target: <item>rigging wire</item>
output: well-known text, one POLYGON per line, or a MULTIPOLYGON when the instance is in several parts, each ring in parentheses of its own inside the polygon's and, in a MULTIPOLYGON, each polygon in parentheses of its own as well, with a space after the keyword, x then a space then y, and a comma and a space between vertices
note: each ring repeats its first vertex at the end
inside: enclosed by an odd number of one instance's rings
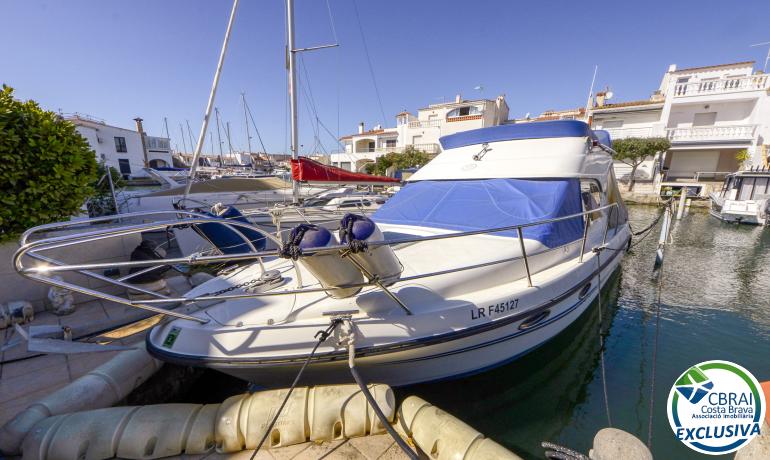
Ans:
MULTIPOLYGON (((336 72, 335 77, 336 91, 337 125, 337 134, 335 138, 338 142, 340 135, 340 65, 340 53, 336 53, 336 57, 337 65, 335 66, 336 72)), ((339 40, 337 34, 331 9, 329 0, 326 0, 326 4, 331 28, 335 43, 339 44, 339 40)))
POLYGON ((364 34, 356 2, 356 0, 353 0, 352 2, 362 41, 367 60, 367 62, 370 73, 377 98, 383 122, 383 126, 387 126, 386 120, 387 118, 385 114, 382 101, 376 80, 370 56, 364 34))

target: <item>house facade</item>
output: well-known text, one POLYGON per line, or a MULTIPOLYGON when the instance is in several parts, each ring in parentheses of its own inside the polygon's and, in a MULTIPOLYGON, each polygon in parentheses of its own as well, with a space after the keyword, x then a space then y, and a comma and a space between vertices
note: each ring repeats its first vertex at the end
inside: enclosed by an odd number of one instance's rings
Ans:
POLYGON ((169 138, 144 135, 144 147, 142 141, 142 136, 138 131, 107 125, 105 121, 81 114, 75 114, 64 117, 76 126, 76 130, 87 140, 91 148, 95 151, 97 161, 118 170, 125 177, 147 177, 143 169, 145 165, 145 148, 146 148, 149 167, 167 167, 172 166, 172 154, 169 138))
MULTIPOLYGON (((770 150, 770 79, 768 75, 754 70, 754 61, 680 69, 672 64, 664 75, 658 88, 649 99, 634 101, 611 103, 605 92, 598 92, 590 110, 580 109, 545 112, 537 118, 520 120, 516 122, 556 119, 587 119, 593 128, 607 130, 613 139, 633 137, 667 137, 671 143, 671 148, 663 154, 662 162, 652 158, 642 164, 636 173, 636 179, 653 181, 652 187, 657 191, 661 186, 685 183, 706 184, 720 182, 727 173, 734 172, 740 168, 767 167, 770 150), (745 149, 748 159, 741 165, 737 157, 745 149)), ((629 180, 631 167, 618 162, 615 167, 616 174, 620 180, 629 180)))
POLYGON ((378 125, 366 131, 363 123, 359 124, 357 133, 345 136, 340 139, 345 151, 330 154, 330 164, 352 171, 361 171, 365 165, 375 161, 377 157, 392 152, 400 152, 409 146, 433 155, 441 152, 439 137, 462 131, 504 124, 508 118, 509 109, 504 94, 493 100, 488 99, 464 100, 459 94, 453 102, 434 104, 417 110, 417 116, 405 111, 396 115, 396 128, 384 128, 378 125))

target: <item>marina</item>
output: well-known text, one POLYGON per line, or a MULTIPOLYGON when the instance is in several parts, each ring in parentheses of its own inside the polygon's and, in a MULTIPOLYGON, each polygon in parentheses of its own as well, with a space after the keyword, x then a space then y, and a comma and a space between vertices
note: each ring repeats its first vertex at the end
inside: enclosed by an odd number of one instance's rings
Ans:
MULTIPOLYGON (((49 86, 31 83, 41 101, 5 84, 0 92, 0 314, 0 457, 25 460, 190 459, 454 459, 639 460, 693 458, 770 459, 770 229, 770 42, 751 44, 752 52, 769 47, 763 66, 728 45, 741 60, 708 62, 720 54, 679 50, 691 67, 669 64, 656 89, 649 90, 650 68, 663 68, 663 61, 642 48, 650 67, 630 66, 614 52, 596 53, 584 106, 573 76, 541 94, 527 75, 497 70, 485 73, 485 84, 461 83, 467 70, 434 74, 433 88, 456 95, 429 98, 423 83, 395 78, 393 65, 383 69, 381 38, 393 33, 370 27, 372 4, 350 1, 252 3, 230 0, 184 12, 197 35, 196 70, 174 79, 174 90, 208 95, 206 101, 154 92, 167 77, 157 74, 147 96, 69 99, 62 107, 109 113, 111 120, 129 119, 124 108, 133 97, 160 125, 135 115, 131 128, 82 112, 53 111, 49 86), (364 57, 366 64, 353 78, 342 60, 364 57), (243 34, 260 33, 259 53, 243 34), (361 116, 356 133, 340 131, 361 116), (544 109, 556 99, 573 108, 544 109), (202 122, 194 132, 189 112, 202 122)), ((497 40, 465 56, 511 47, 519 61, 550 65, 532 51, 552 47, 553 36, 527 48, 497 40)), ((106 4, 93 11, 51 5, 68 23, 82 23, 72 12, 137 22, 106 4)), ((504 16, 449 5, 429 17, 463 12, 470 24, 483 18, 498 23, 504 16)), ((14 51, 14 84, 33 82, 23 67, 27 57, 14 51)), ((52 19, 20 3, 11 9, 34 23, 52 19)), ((507 29, 484 27, 464 38, 471 44, 507 29)), ((446 43, 423 57, 427 62, 458 44, 446 43)), ((178 30, 160 42, 191 44, 178 30)), ((574 76, 590 68, 564 61, 574 76)), ((496 5, 512 18, 516 5, 496 5)), ((575 46, 564 40, 554 56, 575 46)), ((500 69, 511 63, 485 56, 500 69)), ((177 21, 168 30, 188 28, 177 21)))

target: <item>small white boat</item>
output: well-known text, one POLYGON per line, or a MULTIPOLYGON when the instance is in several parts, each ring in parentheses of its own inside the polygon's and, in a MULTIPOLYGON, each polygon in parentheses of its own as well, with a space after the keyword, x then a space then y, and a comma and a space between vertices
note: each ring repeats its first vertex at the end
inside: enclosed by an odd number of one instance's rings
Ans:
POLYGON ((710 214, 719 219, 726 222, 765 225, 770 224, 770 173, 769 169, 758 169, 746 170, 727 175, 721 190, 710 194, 711 204, 710 214))

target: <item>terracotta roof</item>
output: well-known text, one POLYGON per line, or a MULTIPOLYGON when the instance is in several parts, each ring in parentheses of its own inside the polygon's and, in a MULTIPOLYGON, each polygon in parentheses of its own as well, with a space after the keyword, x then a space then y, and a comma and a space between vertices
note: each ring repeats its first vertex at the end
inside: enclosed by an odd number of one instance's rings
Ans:
POLYGON ((396 135, 399 133, 395 130, 391 131, 387 131, 386 129, 380 129, 376 130, 369 130, 362 133, 357 133, 344 136, 339 138, 341 140, 350 139, 355 136, 375 135, 386 134, 391 134, 396 135))
POLYGON ((694 71, 700 70, 721 68, 751 65, 753 66, 756 62, 752 60, 753 61, 745 61, 733 63, 723 64, 708 66, 694 67, 679 69, 674 71, 673 73, 689 72, 694 71))
POLYGON ((410 115, 411 115, 411 113, 407 111, 403 111, 399 113, 395 116, 410 115))
POLYGON ((623 102, 611 103, 606 103, 601 106, 596 106, 592 109, 596 110, 600 110, 605 109, 626 107, 639 106, 651 105, 658 104, 663 104, 663 101, 654 101, 648 99, 644 100, 628 101, 623 102))

